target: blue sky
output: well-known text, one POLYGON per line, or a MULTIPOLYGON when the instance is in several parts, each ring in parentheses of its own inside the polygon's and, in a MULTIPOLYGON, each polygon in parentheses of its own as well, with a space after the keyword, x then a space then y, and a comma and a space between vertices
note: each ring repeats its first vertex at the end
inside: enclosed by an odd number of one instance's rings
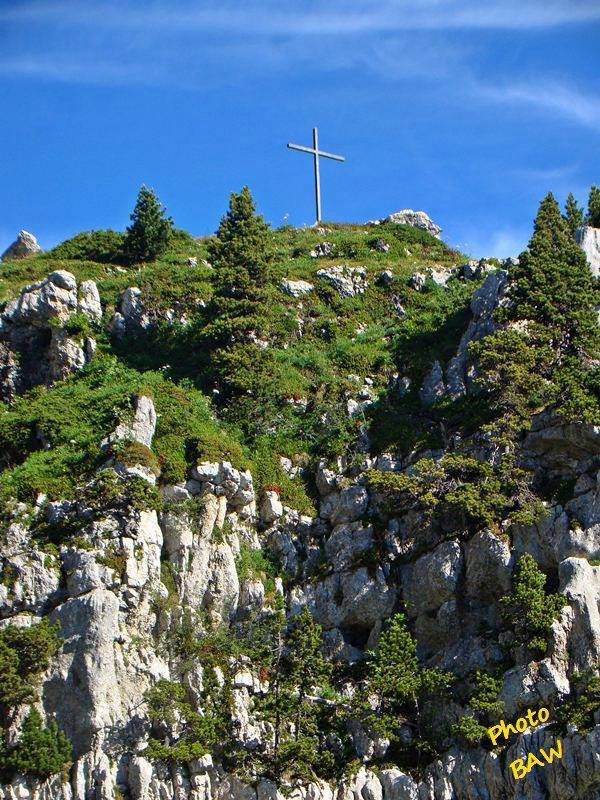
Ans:
POLYGON ((198 234, 214 231, 231 192, 248 183, 264 216, 277 226, 287 219, 295 226, 314 222, 311 157, 286 150, 288 140, 309 145, 312 127, 318 124, 322 148, 347 155, 347 162, 322 164, 323 218, 339 221, 366 221, 405 207, 426 210, 444 230, 443 238, 473 255, 513 255, 526 244, 539 200, 551 189, 562 201, 570 190, 584 203, 591 183, 600 184, 600 0, 162 0, 0 0, 0 252, 22 227, 33 232, 46 248, 81 230, 125 227, 140 184, 153 186, 179 226, 198 234))

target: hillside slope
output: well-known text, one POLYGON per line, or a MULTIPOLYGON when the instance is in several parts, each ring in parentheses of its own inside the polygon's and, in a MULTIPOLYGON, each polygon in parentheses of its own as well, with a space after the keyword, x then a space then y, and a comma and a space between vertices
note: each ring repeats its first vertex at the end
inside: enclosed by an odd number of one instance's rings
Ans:
POLYGON ((176 230, 159 259, 137 264, 123 257, 123 235, 111 231, 80 234, 52 251, 1 263, 0 412, 0 658, 0 799, 264 800, 281 796, 367 800, 501 800, 520 797, 589 800, 600 794, 600 566, 600 377, 596 279, 551 196, 542 203, 528 251, 517 261, 472 263, 424 230, 390 221, 377 226, 325 225, 321 229, 266 228, 246 193, 235 195, 215 237, 199 239, 176 230), (549 718, 492 741, 485 730, 545 708, 549 718), (518 760, 559 746, 561 754, 519 776, 518 760))

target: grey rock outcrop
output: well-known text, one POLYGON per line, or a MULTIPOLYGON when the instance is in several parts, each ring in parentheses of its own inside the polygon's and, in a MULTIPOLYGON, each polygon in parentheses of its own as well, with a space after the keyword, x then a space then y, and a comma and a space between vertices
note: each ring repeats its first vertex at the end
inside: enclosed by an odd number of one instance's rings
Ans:
POLYGON ((437 238, 440 238, 442 230, 438 225, 434 223, 426 212, 422 211, 415 211, 411 209, 403 209, 403 210, 392 213, 380 221, 381 224, 385 222, 393 224, 401 224, 419 228, 428 232, 437 238))
POLYGON ((580 248, 584 251, 593 276, 597 278, 600 274, 600 228, 595 228, 588 226, 581 226, 576 231, 576 241, 580 248))
POLYGON ((75 277, 68 271, 58 270, 51 273, 42 281, 25 287, 16 298, 7 304, 0 317, 0 367, 3 379, 0 390, 3 399, 10 400, 27 389, 39 384, 49 385, 80 369, 92 359, 97 344, 92 337, 68 332, 66 326, 70 318, 78 312, 86 316, 93 324, 100 321, 102 314, 97 287, 93 281, 84 281, 78 289, 75 277))
POLYGON ((17 239, 6 249, 0 258, 0 261, 7 262, 11 260, 17 260, 29 257, 43 251, 38 243, 36 237, 32 234, 22 229, 18 235, 17 239))
POLYGON ((285 279, 281 281, 280 287, 283 291, 295 298, 308 294, 314 290, 314 285, 307 281, 301 280, 295 280, 285 279))
POLYGON ((367 287, 366 269, 362 267, 351 267, 347 265, 340 265, 329 268, 318 270, 317 276, 328 282, 342 297, 353 297, 364 292, 367 287))

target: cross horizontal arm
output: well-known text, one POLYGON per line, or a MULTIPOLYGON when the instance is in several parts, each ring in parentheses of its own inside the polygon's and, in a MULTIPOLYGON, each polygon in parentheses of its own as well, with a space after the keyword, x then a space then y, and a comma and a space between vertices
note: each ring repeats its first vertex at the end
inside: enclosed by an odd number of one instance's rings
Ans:
POLYGON ((345 161, 345 157, 344 157, 321 150, 317 151, 313 148, 288 143, 287 147, 290 149, 296 150, 309 153, 313 155, 317 154, 321 157, 329 158, 334 160, 341 161, 345 161))

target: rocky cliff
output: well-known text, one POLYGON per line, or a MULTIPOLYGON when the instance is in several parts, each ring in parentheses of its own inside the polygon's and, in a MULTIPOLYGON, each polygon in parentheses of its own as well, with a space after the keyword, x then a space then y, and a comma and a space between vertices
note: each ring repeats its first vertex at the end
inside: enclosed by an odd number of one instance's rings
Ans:
MULTIPOLYGON (((373 233, 366 228, 280 233, 279 272, 271 287, 285 323, 265 338, 258 329, 245 348, 277 356, 297 369, 271 419, 264 416, 265 396, 248 391, 260 429, 242 439, 220 402, 227 384, 201 385, 208 401, 183 373, 205 314, 215 278, 202 244, 182 237, 170 261, 140 270, 54 254, 30 254, 28 270, 5 284, 0 334, 3 457, 0 605, 0 659, 6 670, 0 705, 4 727, 2 800, 182 800, 274 800, 285 795, 310 800, 501 800, 512 798, 591 799, 600 796, 600 701, 595 680, 600 662, 600 430, 591 414, 561 414, 560 400, 532 401, 514 438, 510 476, 503 456, 512 447, 489 427, 493 392, 482 384, 487 343, 496 331, 512 334, 519 324, 504 320, 497 311, 516 302, 510 292, 513 263, 465 262, 428 233, 414 234, 390 218, 373 233), (12 759, 32 707, 69 740, 70 758, 57 770, 12 759), (492 746, 484 730, 502 718, 508 722, 544 706, 551 720, 492 746), (563 756, 518 780, 509 764, 562 741, 563 756), (28 662, 41 626, 57 640, 33 665, 28 662), (335 362, 335 398, 318 376, 335 362), (12 689, 25 676, 31 692, 9 702, 12 689), (384 638, 396 619, 399 639, 384 638), (22 285, 37 270, 38 282, 22 285)), ((510 417, 509 405, 493 419, 510 417)))

